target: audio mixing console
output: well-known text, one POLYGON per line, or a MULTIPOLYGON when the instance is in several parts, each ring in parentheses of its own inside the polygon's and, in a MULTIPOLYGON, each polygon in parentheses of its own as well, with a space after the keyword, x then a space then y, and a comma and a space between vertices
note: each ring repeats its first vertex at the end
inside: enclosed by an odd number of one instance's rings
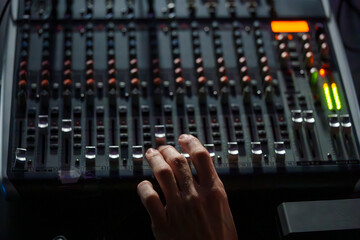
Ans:
POLYGON ((335 185, 352 186, 360 176, 359 145, 360 119, 357 103, 335 23, 326 13, 326 4, 321 1, 251 0, 73 0, 21 0, 10 7, 16 19, 9 24, 5 73, 2 90, 2 177, 7 190, 25 191, 66 186, 83 189, 90 184, 105 188, 152 176, 152 171, 144 158, 144 153, 148 148, 166 144, 173 145, 188 158, 187 154, 180 149, 177 139, 181 133, 188 133, 198 137, 209 152, 219 174, 235 188, 300 186, 307 187, 335 185))

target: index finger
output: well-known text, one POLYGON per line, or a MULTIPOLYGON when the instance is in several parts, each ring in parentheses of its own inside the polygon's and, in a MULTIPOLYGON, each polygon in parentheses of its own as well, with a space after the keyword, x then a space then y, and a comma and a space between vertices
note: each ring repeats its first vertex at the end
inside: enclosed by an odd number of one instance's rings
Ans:
POLYGON ((158 181, 163 192, 167 203, 174 201, 180 196, 179 190, 176 181, 175 177, 171 168, 168 164, 164 159, 161 153, 157 150, 150 148, 146 153, 146 158, 150 165, 153 170, 155 176, 158 181))
POLYGON ((179 143, 185 152, 189 154, 192 161, 196 170, 199 180, 200 185, 211 185, 218 177, 218 176, 209 153, 203 146, 198 139, 191 135, 184 134, 179 137, 179 143))

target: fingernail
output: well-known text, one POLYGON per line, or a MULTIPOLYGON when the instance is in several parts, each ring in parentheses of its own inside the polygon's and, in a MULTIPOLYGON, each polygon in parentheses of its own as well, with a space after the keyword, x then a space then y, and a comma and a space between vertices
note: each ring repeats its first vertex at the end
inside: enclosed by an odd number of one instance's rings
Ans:
POLYGON ((149 148, 146 153, 146 154, 150 154, 155 152, 155 149, 151 148, 149 148))
POLYGON ((180 134, 179 140, 184 140, 189 136, 186 134, 182 134, 181 136, 180 134))

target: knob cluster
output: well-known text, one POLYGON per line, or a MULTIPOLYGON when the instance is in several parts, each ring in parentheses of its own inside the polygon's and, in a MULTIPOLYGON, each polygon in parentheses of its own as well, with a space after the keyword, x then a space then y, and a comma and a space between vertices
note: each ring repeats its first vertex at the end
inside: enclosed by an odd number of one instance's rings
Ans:
POLYGON ((170 36, 171 46, 172 56, 173 70, 175 81, 175 85, 179 87, 180 86, 182 86, 184 82, 182 65, 181 62, 180 52, 180 48, 178 34, 178 26, 177 22, 173 21, 170 24, 170 36))
POLYGON ((85 50, 86 54, 85 71, 86 81, 86 89, 89 90, 94 90, 95 86, 94 73, 94 62, 93 43, 93 29, 94 27, 92 23, 88 23, 85 28, 86 28, 86 34, 85 38, 86 44, 85 50))
POLYGON ((249 75, 248 76, 248 71, 247 60, 244 54, 243 43, 241 31, 239 22, 235 21, 234 23, 233 21, 233 31, 234 47, 236 52, 237 60, 237 64, 240 77, 241 85, 242 89, 249 88, 250 81, 251 79, 249 75))
POLYGON ((23 25, 22 29, 21 48, 20 50, 21 54, 19 66, 19 78, 18 87, 19 85, 18 98, 19 106, 25 107, 26 103, 27 93, 26 85, 27 87, 28 67, 28 58, 30 34, 30 27, 27 23, 23 25))
POLYGON ((272 85, 273 77, 271 76, 270 69, 266 52, 265 50, 263 36, 261 28, 260 22, 256 21, 253 24, 254 34, 255 44, 257 49, 258 61, 260 69, 260 73, 262 80, 262 85, 264 90, 264 94, 267 102, 271 102, 272 101, 273 89, 272 85))
POLYGON ((128 31, 129 51, 129 61, 130 69, 129 67, 130 77, 130 83, 132 88, 138 87, 140 83, 139 76, 138 64, 137 55, 137 50, 136 31, 136 26, 134 22, 130 22, 128 26, 128 31))
POLYGON ((117 88, 116 87, 116 70, 115 51, 115 25, 112 21, 107 24, 107 44, 108 60, 107 64, 108 70, 108 82, 109 90, 117 88))
POLYGON ((201 50, 201 43, 199 35, 199 27, 198 23, 194 21, 194 22, 191 23, 192 35, 192 43, 193 49, 194 63, 196 74, 198 84, 203 85, 206 81, 206 79, 204 71, 204 65, 201 50))
POLYGON ((227 70, 225 66, 225 60, 223 54, 221 39, 221 34, 219 28, 219 23, 213 20, 212 24, 213 42, 215 54, 216 66, 219 79, 219 83, 222 87, 223 86, 227 85, 228 81, 227 70))
POLYGON ((65 41, 64 48, 64 64, 63 68, 64 72, 63 73, 64 79, 63 86, 64 84, 64 89, 70 88, 71 87, 72 77, 72 58, 71 60, 72 52, 72 34, 71 29, 67 28, 65 30, 64 43, 65 41))

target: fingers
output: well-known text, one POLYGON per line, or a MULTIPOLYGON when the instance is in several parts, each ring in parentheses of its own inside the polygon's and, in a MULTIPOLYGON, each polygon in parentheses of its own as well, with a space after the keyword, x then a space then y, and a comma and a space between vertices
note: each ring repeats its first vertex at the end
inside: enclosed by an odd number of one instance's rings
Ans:
POLYGON ((166 214, 165 209, 157 193, 153 188, 152 184, 148 181, 142 181, 142 182, 138 184, 137 189, 138 194, 140 197, 143 204, 147 210, 154 226, 160 226, 165 224, 166 222, 166 214))
POLYGON ((146 158, 150 165, 153 170, 155 176, 160 185, 166 199, 167 203, 172 202, 170 201, 174 200, 180 196, 178 187, 176 182, 175 177, 171 168, 168 164, 164 159, 160 152, 157 150, 150 148, 146 153, 146 158))
POLYGON ((184 134, 179 137, 179 143, 185 152, 189 154, 197 173, 199 179, 200 185, 211 185, 218 176, 215 169, 211 158, 208 152, 199 141, 198 139, 191 135, 184 134))
POLYGON ((158 148, 160 152, 163 156, 165 160, 170 166, 174 173, 176 180, 177 183, 181 192, 186 193, 184 194, 193 193, 195 190, 194 183, 191 171, 188 163, 185 157, 178 152, 173 146, 167 145, 169 146, 161 146, 158 148))

